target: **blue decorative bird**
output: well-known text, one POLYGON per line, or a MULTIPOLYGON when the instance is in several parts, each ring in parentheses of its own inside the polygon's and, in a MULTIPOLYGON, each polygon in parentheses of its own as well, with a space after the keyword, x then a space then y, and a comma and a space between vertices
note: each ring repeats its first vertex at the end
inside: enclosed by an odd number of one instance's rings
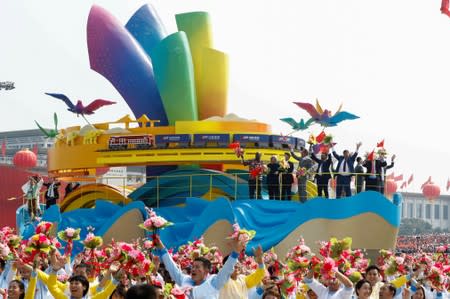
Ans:
POLYGON ((289 118, 285 118, 279 119, 282 121, 291 125, 292 129, 296 131, 300 131, 308 129, 311 124, 314 123, 314 120, 315 119, 311 118, 305 123, 304 119, 301 119, 300 122, 295 121, 293 118, 287 117, 289 118))

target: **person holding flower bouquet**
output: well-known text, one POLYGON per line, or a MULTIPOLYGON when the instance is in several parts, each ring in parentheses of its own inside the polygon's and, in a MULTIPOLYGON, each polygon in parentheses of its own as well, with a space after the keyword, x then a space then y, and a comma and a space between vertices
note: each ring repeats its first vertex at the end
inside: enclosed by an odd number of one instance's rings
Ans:
POLYGON ((267 170, 268 170, 266 177, 266 182, 268 190, 269 195, 269 199, 279 199, 280 197, 279 177, 280 169, 281 164, 279 164, 276 156, 275 155, 271 157, 270 162, 267 166, 267 170))
POLYGON ((22 189, 24 193, 24 198, 26 199, 27 203, 28 212, 31 220, 34 221, 35 217, 40 213, 39 200, 40 190, 43 184, 43 180, 41 177, 35 176, 30 176, 28 182, 22 186, 22 189))
MULTIPOLYGON (((57 258, 55 250, 50 254, 51 273, 45 283, 52 295, 56 299, 85 299, 89 298, 94 299, 106 299, 113 293, 118 283, 119 278, 122 274, 119 264, 113 263, 109 268, 105 274, 106 277, 110 276, 113 272, 114 278, 111 283, 106 284, 105 288, 101 290, 94 295, 89 297, 90 286, 89 281, 86 277, 78 275, 72 276, 69 280, 69 288, 70 296, 67 296, 59 286, 57 280, 57 273, 64 265, 64 261, 57 258)), ((30 284, 29 288, 32 288, 38 276, 38 272, 43 273, 35 267, 30 284)))
POLYGON ((290 153, 285 152, 287 153, 284 154, 284 159, 280 162, 280 166, 279 170, 281 174, 281 200, 291 200, 291 190, 293 181, 293 177, 294 165, 291 161, 289 161, 291 157, 290 153))
POLYGON ((245 242, 237 239, 231 240, 230 244, 232 248, 232 252, 226 262, 217 274, 210 274, 211 268, 211 262, 205 258, 201 257, 195 258, 192 264, 191 274, 189 275, 184 274, 174 261, 157 235, 155 239, 155 244, 157 248, 157 253, 175 283, 182 288, 186 287, 191 288, 190 293, 190 298, 199 299, 218 299, 220 290, 230 278, 233 271, 240 253, 245 249, 245 242))
MULTIPOLYGON (((238 261, 236 265, 235 265, 233 273, 228 281, 220 291, 219 299, 226 299, 230 298, 241 299, 247 298, 249 290, 255 287, 261 283, 265 275, 265 268, 263 260, 263 251, 261 246, 259 246, 253 250, 256 263, 258 264, 258 268, 252 273, 248 275, 243 275, 240 270, 241 268, 238 261)), ((228 258, 228 256, 224 258, 223 263, 225 264, 228 258)))
POLYGON ((261 153, 257 152, 254 159, 250 160, 244 160, 243 154, 241 157, 243 166, 249 166, 249 177, 248 181, 249 191, 249 199, 262 199, 262 193, 261 193, 263 178, 263 174, 265 166, 261 158, 261 153), (256 192, 256 197, 254 196, 256 192))
POLYGON ((334 267, 331 271, 331 276, 327 280, 327 286, 325 286, 321 283, 314 279, 314 270, 310 268, 310 270, 304 280, 304 281, 308 286, 311 289, 316 293, 319 299, 348 299, 352 298, 353 292, 353 284, 351 280, 345 275, 338 271, 337 267, 334 267))
POLYGON ((302 203, 306 202, 307 198, 306 186, 308 179, 309 172, 313 165, 313 160, 309 157, 309 153, 307 149, 303 148, 301 150, 301 156, 297 156, 292 149, 291 147, 290 149, 290 153, 294 159, 295 159, 300 162, 299 163, 297 172, 298 182, 298 190, 299 198, 302 203))

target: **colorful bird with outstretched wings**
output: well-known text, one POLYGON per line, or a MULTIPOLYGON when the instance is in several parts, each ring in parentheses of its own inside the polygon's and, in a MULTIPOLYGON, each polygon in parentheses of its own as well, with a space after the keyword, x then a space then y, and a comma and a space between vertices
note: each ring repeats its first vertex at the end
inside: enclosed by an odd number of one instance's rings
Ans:
POLYGON ((58 130, 57 128, 58 122, 58 118, 56 113, 54 113, 54 129, 47 129, 43 128, 35 119, 35 122, 38 127, 44 135, 48 138, 56 138, 58 134, 58 130))
POLYGON ((73 113, 77 114, 77 116, 81 115, 85 119, 88 124, 90 124, 88 120, 85 117, 85 115, 90 115, 95 113, 95 111, 104 106, 109 105, 115 104, 116 102, 106 100, 102 99, 97 99, 93 101, 86 106, 82 103, 79 99, 75 105, 67 96, 63 94, 53 93, 45 93, 45 94, 61 100, 65 103, 68 108, 67 110, 73 113))
POLYGON ((301 102, 294 102, 296 105, 307 112, 315 122, 325 127, 338 126, 336 125, 345 120, 353 120, 359 118, 359 117, 355 115, 345 111, 341 111, 342 107, 342 103, 335 114, 332 114, 330 110, 326 109, 322 109, 317 99, 316 101, 316 106, 309 103, 301 102))
POLYGON ((109 105, 115 104, 116 102, 111 101, 102 99, 96 99, 86 106, 85 106, 79 99, 75 105, 73 103, 67 96, 63 94, 51 93, 45 93, 48 95, 61 100, 67 105, 69 111, 78 115, 90 115, 95 113, 95 111, 104 106, 109 105))
POLYGON ((285 118, 279 119, 282 121, 290 125, 294 131, 300 131, 308 129, 310 126, 310 125, 314 123, 314 119, 312 118, 305 122, 304 119, 302 119, 298 122, 296 121, 292 118, 288 117, 289 118, 285 118))

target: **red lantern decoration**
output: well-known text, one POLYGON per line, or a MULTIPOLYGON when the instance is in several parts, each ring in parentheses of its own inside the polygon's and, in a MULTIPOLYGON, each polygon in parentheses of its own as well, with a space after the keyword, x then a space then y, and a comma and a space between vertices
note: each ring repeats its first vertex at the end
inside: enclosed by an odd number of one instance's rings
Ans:
POLYGON ((430 181, 425 184, 422 189, 422 194, 423 192, 424 197, 431 201, 439 197, 440 195, 440 187, 432 182, 430 181))
POLYGON ((396 192, 398 187, 397 183, 393 180, 389 179, 385 182, 385 191, 387 195, 390 195, 396 192))
POLYGON ((26 169, 36 167, 37 163, 37 158, 36 154, 28 149, 22 149, 15 154, 13 158, 13 163, 16 167, 26 169))

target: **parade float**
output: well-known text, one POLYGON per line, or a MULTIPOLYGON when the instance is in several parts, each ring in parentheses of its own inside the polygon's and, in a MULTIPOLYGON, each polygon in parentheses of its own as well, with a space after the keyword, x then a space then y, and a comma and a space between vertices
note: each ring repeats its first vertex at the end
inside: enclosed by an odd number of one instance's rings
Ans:
MULTIPOLYGON (((63 100, 70 112, 83 116, 86 122, 81 125, 47 132, 55 141, 54 146, 48 150, 48 175, 64 181, 82 181, 86 183, 64 198, 59 205, 46 210, 42 219, 57 224, 59 232, 67 227, 80 227, 82 239, 88 233, 86 227, 90 226, 107 242, 113 239, 129 242, 146 234, 139 226, 147 216, 145 207, 153 207, 157 213, 175 224, 161 232, 161 237, 167 247, 176 247, 203 236, 206 243, 217 245, 226 253, 225 237, 233 231, 233 223, 257 232, 248 249, 260 243, 265 251, 273 247, 278 253, 285 254, 301 236, 310 244, 333 237, 352 237, 354 247, 376 252, 381 248, 394 248, 400 221, 401 196, 395 193, 391 200, 376 192, 364 192, 355 196, 332 200, 318 198, 314 184, 308 181, 308 202, 248 199, 248 169, 242 166, 240 155, 244 154, 246 159, 252 159, 258 151, 262 154, 262 160, 267 163, 271 156, 281 157, 290 149, 296 151, 306 146, 308 136, 297 137, 272 133, 270 123, 244 119, 227 111, 228 67, 228 56, 213 47, 210 16, 205 12, 192 12, 175 15, 178 31, 168 35, 154 8, 145 4, 124 25, 106 10, 98 6, 93 6, 89 15, 87 27, 87 43, 91 68, 109 80, 127 103, 134 115, 119 116, 106 123, 96 123, 86 117, 102 106, 114 103, 99 99, 85 106, 81 101, 75 103, 62 93, 48 93, 50 100, 63 100), (96 177, 110 167, 141 165, 147 167, 147 182, 127 196, 112 186, 95 183, 96 177)), ((314 122, 324 126, 334 126, 343 120, 357 117, 340 109, 334 114, 320 106, 299 102, 295 104, 309 113, 312 120, 297 122, 289 117, 282 120, 291 124, 294 131, 301 130, 314 122)), ((18 209, 17 227, 26 238, 34 232, 34 223, 27 219, 25 207, 18 209)), ((316 149, 320 151, 324 143, 315 143, 316 149)))

